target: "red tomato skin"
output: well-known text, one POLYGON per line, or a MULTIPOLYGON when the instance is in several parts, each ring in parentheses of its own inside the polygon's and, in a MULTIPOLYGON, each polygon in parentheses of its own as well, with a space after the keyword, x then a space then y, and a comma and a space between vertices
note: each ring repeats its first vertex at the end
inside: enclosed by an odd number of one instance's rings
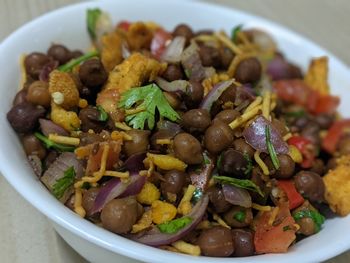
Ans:
POLYGON ((335 152, 338 143, 345 130, 345 129, 349 128, 350 130, 350 119, 342 119, 344 120, 335 121, 329 129, 327 133, 322 142, 322 148, 331 154, 335 152))
POLYGON ((286 194, 288 198, 289 202, 289 209, 291 210, 298 207, 299 206, 304 202, 304 198, 298 193, 292 180, 278 180, 277 182, 277 186, 283 190, 286 194))
POLYGON ((168 32, 161 28, 158 28, 154 34, 153 38, 151 42, 151 47, 150 47, 152 55, 156 58, 159 59, 165 50, 167 41, 171 40, 172 39, 172 35, 168 32))

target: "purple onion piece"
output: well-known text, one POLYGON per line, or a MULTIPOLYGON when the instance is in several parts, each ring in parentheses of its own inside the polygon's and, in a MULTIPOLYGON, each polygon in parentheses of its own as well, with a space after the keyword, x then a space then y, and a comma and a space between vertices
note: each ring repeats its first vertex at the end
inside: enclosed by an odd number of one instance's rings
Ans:
MULTIPOLYGON (((74 153, 68 152, 64 152, 51 164, 44 174, 40 179, 44 184, 52 193, 53 187, 57 180, 61 179, 64 175, 64 173, 68 168, 73 167, 75 172, 75 178, 78 179, 82 177, 84 173, 84 168, 80 160, 78 160, 74 153)), ((64 194, 60 200, 63 203, 65 203, 73 192, 73 185, 66 190, 64 194)))
POLYGON ((204 152, 203 155, 205 161, 200 170, 191 172, 190 175, 191 182, 195 187, 201 189, 202 191, 206 191, 207 185, 211 177, 215 164, 214 158, 210 156, 207 152, 204 152))
POLYGON ((244 103, 246 103, 248 104, 254 100, 255 98, 254 94, 253 94, 249 84, 245 85, 244 85, 236 87, 236 94, 234 104, 235 106, 239 106, 244 103))
POLYGON ((159 130, 167 130, 171 132, 169 133, 174 133, 174 136, 182 131, 182 130, 179 124, 166 120, 160 120, 157 124, 158 131, 159 130))
POLYGON ((102 187, 97 195, 93 206, 90 212, 91 215, 101 211, 106 204, 110 201, 116 198, 121 196, 126 197, 130 195, 134 195, 138 194, 141 190, 146 181, 145 177, 139 175, 140 170, 144 169, 143 161, 146 157, 146 153, 139 153, 131 156, 125 161, 124 165, 126 170, 130 172, 130 178, 129 182, 125 183, 118 178, 114 178, 110 180, 102 187))
POLYGON ((28 158, 29 163, 31 166, 34 172, 38 177, 39 179, 41 176, 43 171, 42 167, 42 163, 40 159, 37 155, 29 155, 28 158))
POLYGON ((173 234, 161 233, 157 226, 154 226, 149 230, 143 233, 143 235, 135 234, 130 234, 125 236, 128 238, 140 243, 156 247, 164 245, 170 244, 179 240, 185 236, 197 226, 201 221, 204 215, 208 205, 209 197, 205 194, 196 204, 193 208, 191 212, 184 217, 188 217, 192 218, 192 222, 180 230, 176 233, 173 234))
POLYGON ((185 37, 181 36, 176 36, 170 43, 166 48, 163 54, 162 55, 161 59, 164 61, 172 63, 177 63, 181 61, 181 56, 184 50, 186 40, 185 37))
POLYGON ((279 56, 278 56, 268 62, 267 69, 267 73, 272 79, 273 80, 285 79, 289 77, 289 67, 290 67, 287 61, 281 57, 279 56))
POLYGON ((160 77, 157 77, 155 81, 158 86, 163 90, 169 92, 175 92, 186 93, 187 89, 189 86, 190 85, 188 81, 184 80, 175 80, 171 82, 169 82, 164 79, 160 77))
POLYGON ((220 97, 223 92, 233 84, 234 80, 232 79, 230 80, 224 81, 216 84, 204 98, 201 103, 199 107, 199 108, 208 110, 209 113, 210 111, 212 106, 215 101, 220 97))
POLYGON ((255 149, 266 153, 268 152, 267 148, 266 139, 266 126, 268 126, 270 130, 270 138, 275 150, 279 154, 287 154, 289 150, 288 145, 283 139, 281 135, 277 129, 272 124, 272 123, 262 116, 259 116, 247 127, 243 130, 243 135, 247 143, 251 145, 255 149))
POLYGON ((236 205, 248 208, 252 206, 252 200, 250 195, 248 191, 244 189, 240 188, 230 185, 225 185, 225 183, 222 187, 224 196, 226 201, 234 205, 236 205))
POLYGON ((206 71, 202 64, 198 51, 198 46, 193 41, 183 52, 181 58, 181 63, 183 67, 188 78, 195 81, 199 81, 203 80, 206 76, 206 71))
POLYGON ((59 62, 55 60, 53 60, 44 65, 40 73, 39 74, 39 80, 47 82, 49 81, 49 77, 50 73, 54 70, 59 66, 59 62))
POLYGON ((51 121, 52 120, 42 119, 43 118, 39 119, 40 127, 41 130, 44 135, 48 137, 50 133, 51 134, 56 134, 64 136, 69 136, 69 134, 65 129, 51 121))

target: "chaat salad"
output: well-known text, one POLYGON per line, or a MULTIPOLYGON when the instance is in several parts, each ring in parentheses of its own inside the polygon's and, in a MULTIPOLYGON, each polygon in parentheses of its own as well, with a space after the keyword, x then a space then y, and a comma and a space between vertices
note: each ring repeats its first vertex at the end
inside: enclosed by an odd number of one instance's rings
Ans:
POLYGON ((80 216, 101 227, 131 240, 165 250, 197 256, 224 257, 242 257, 268 253, 283 253, 300 240, 321 231, 327 218, 349 215, 350 209, 350 120, 342 119, 336 111, 341 99, 330 94, 327 57, 313 58, 305 71, 287 59, 279 49, 271 36, 262 30, 238 25, 229 33, 209 29, 195 30, 185 24, 179 24, 171 32, 155 22, 122 21, 114 25, 107 13, 97 8, 86 10, 87 31, 91 39, 91 47, 88 51, 71 50, 62 43, 52 43, 46 53, 38 52, 21 55, 22 82, 7 116, 8 121, 20 138, 29 163, 41 182, 56 199, 80 216))

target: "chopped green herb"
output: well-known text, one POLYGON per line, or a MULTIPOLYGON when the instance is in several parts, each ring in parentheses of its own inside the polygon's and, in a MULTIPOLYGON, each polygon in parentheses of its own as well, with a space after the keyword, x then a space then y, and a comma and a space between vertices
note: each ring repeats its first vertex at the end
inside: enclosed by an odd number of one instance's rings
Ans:
POLYGON ((217 167, 220 168, 222 164, 223 153, 221 153, 218 158, 217 161, 217 167))
POLYGON ((200 188, 196 188, 194 192, 191 200, 192 202, 197 203, 203 195, 203 193, 201 189, 200 188))
POLYGON ((88 9, 87 12, 87 28, 90 36, 94 41, 96 37, 96 25, 98 20, 102 14, 102 11, 98 8, 94 8, 96 9, 88 9))
POLYGON ((69 168, 64 172, 64 176, 57 180, 56 181, 54 185, 52 187, 52 192, 54 196, 58 199, 62 198, 66 190, 74 184, 75 176, 75 171, 73 166, 69 168))
POLYGON ((42 134, 38 132, 35 132, 34 134, 36 138, 38 138, 40 141, 44 143, 44 146, 48 149, 52 148, 60 152, 72 152, 76 149, 75 148, 74 146, 70 146, 62 144, 56 143, 50 140, 45 136, 42 134))
POLYGON ((242 28, 242 26, 244 25, 240 24, 239 25, 233 28, 232 30, 231 37, 231 41, 235 43, 237 42, 237 38, 238 32, 240 32, 242 28))
POLYGON ((273 145, 271 141, 270 128, 267 124, 265 130, 266 139, 266 142, 267 148, 271 158, 273 164, 276 170, 278 170, 280 166, 279 160, 277 156, 277 154, 273 145))
POLYGON ((315 225, 316 232, 319 232, 323 223, 324 223, 325 219, 325 218, 323 215, 316 211, 306 210, 301 210, 303 211, 299 211, 292 215, 296 222, 297 221, 301 220, 303 218, 310 218, 314 221, 315 225))
POLYGON ((253 169, 253 164, 251 159, 247 153, 244 153, 244 158, 247 160, 248 164, 244 171, 244 173, 246 176, 250 175, 253 169))
POLYGON ((299 110, 297 111, 287 112, 283 114, 288 117, 299 118, 305 116, 305 114, 306 114, 304 110, 299 110))
POLYGON ((160 116, 167 118, 172 121, 177 121, 181 118, 175 110, 171 107, 158 86, 154 84, 152 84, 145 86, 141 87, 133 88, 125 92, 121 95, 121 99, 118 106, 119 108, 130 109, 136 104, 136 113, 131 114, 126 116, 126 120, 130 126, 131 126, 135 129, 143 129, 147 120, 148 129, 153 129, 155 124, 155 120, 156 108, 158 111, 160 116))
POLYGON ((203 154, 204 164, 206 165, 210 165, 211 164, 211 160, 209 158, 206 154, 203 154))
POLYGON ((191 73, 191 70, 187 69, 186 69, 184 71, 187 78, 190 79, 192 71, 191 73))
POLYGON ((97 109, 99 112, 99 120, 102 121, 107 121, 108 117, 108 115, 106 111, 99 105, 98 107, 97 105, 97 109))
POLYGON ((87 190, 91 188, 91 186, 89 182, 84 182, 81 187, 82 189, 86 189, 87 190))
POLYGON ((246 215, 245 211, 238 211, 240 212, 236 212, 233 217, 234 217, 234 219, 242 223, 242 221, 243 223, 246 217, 246 215))
POLYGON ((162 233, 172 234, 177 232, 185 227, 193 221, 194 220, 190 217, 181 217, 183 218, 178 218, 173 220, 166 223, 160 224, 157 226, 162 233))
POLYGON ((91 58, 99 55, 99 52, 95 50, 94 50, 79 57, 75 59, 71 60, 67 63, 58 67, 58 70, 64 72, 70 72, 74 67, 91 58))
POLYGON ((260 194, 263 198, 264 195, 259 187, 255 183, 250 180, 246 179, 239 179, 231 177, 221 176, 213 176, 214 179, 222 184, 226 184, 235 186, 241 188, 256 192, 260 194))
POLYGON ((286 231, 291 230, 291 227, 288 225, 283 227, 283 231, 286 231))

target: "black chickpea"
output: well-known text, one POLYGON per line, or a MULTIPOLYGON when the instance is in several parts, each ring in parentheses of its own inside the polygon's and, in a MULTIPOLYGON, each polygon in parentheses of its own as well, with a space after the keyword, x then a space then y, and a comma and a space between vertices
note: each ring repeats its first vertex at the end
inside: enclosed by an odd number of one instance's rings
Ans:
POLYGON ((166 69, 162 76, 165 79, 170 82, 176 80, 183 79, 184 75, 182 69, 180 65, 173 64, 169 64, 166 69))
POLYGON ((212 153, 216 154, 220 152, 230 146, 234 139, 232 129, 226 124, 222 122, 218 121, 216 121, 210 126, 208 128, 205 133, 204 139, 204 143, 207 150, 212 153))
POLYGON ((235 248, 234 256, 241 257, 251 256, 254 255, 255 248, 254 247, 254 243, 253 236, 252 232, 246 230, 240 229, 233 229, 232 231, 232 235, 235 248))
POLYGON ((271 176, 278 179, 287 179, 293 176, 295 168, 295 163, 291 157, 289 155, 285 154, 279 154, 277 157, 279 161, 280 167, 276 170, 274 166, 270 157, 265 158, 265 163, 271 172, 271 176))
POLYGON ((219 173, 222 175, 236 177, 242 178, 246 178, 248 176, 247 173, 248 161, 242 153, 236 150, 232 149, 229 149, 223 152, 222 152, 220 156, 220 160, 218 164, 219 173))
POLYGON ((224 122, 224 123, 229 124, 234 120, 240 116, 240 113, 237 111, 232 109, 228 109, 220 112, 215 116, 214 121, 218 121, 217 120, 224 122))
POLYGON ((101 219, 103 227, 115 233, 120 234, 126 233, 130 231, 132 227, 136 222, 138 218, 139 210, 138 204, 135 198, 129 197, 128 198, 114 199, 107 203, 102 210, 101 215, 101 219))
POLYGON ((220 53, 218 49, 213 47, 202 45, 201 45, 199 49, 199 53, 203 66, 209 67, 213 66, 211 67, 219 68, 221 65, 221 58, 220 53))
POLYGON ((248 58, 239 63, 238 65, 234 76, 237 81, 241 83, 253 83, 257 82, 260 78, 261 77, 262 69, 260 62, 255 58, 248 58))
POLYGON ((184 185, 185 185, 186 179, 187 174, 183 172, 175 170, 169 170, 164 176, 164 181, 161 182, 161 186, 162 192, 166 194, 167 193, 177 194, 181 192, 184 185))
POLYGON ((82 200, 82 205, 85 210, 88 216, 89 214, 90 216, 90 211, 91 211, 95 202, 95 200, 98 194, 100 189, 95 187, 93 187, 84 192, 82 200))
POLYGON ((41 160, 45 158, 46 154, 46 150, 39 140, 32 134, 28 134, 30 135, 25 135, 22 139, 22 143, 27 156, 32 155, 37 155, 41 160))
POLYGON ((47 54, 55 60, 59 62, 60 65, 64 64, 70 60, 71 58, 71 54, 69 50, 64 46, 59 44, 54 44, 48 49, 47 54))
POLYGON ((190 132, 197 132, 195 131, 201 132, 205 131, 206 128, 210 125, 211 121, 210 115, 208 111, 204 109, 193 109, 188 111, 182 116, 182 120, 181 123, 184 128, 190 132))
POLYGON ((174 137, 173 148, 176 156, 183 161, 188 164, 201 164, 203 160, 202 152, 202 148, 199 141, 193 136, 191 134, 185 133, 180 133, 174 137))
POLYGON ((96 88, 102 86, 106 81, 108 77, 108 75, 101 62, 99 59, 91 59, 86 61, 80 66, 79 71, 79 77, 81 81, 86 87, 91 88, 96 88))
POLYGON ((196 243, 200 246, 202 254, 206 256, 217 257, 226 257, 231 255, 234 251, 234 244, 232 239, 231 230, 227 228, 220 226, 215 226, 215 227, 205 230, 201 233, 196 243))
POLYGON ((227 211, 232 205, 228 202, 226 200, 223 193, 222 189, 214 186, 208 189, 209 199, 210 197, 210 202, 215 210, 216 212, 221 213, 227 211))
POLYGON ((124 142, 124 150, 126 154, 128 157, 136 153, 144 152, 147 151, 149 143, 149 139, 150 131, 144 130, 131 130, 126 132, 126 133, 132 137, 132 140, 124 142))
POLYGON ((255 151, 244 139, 240 138, 235 140, 234 140, 233 144, 233 148, 238 151, 239 151, 244 154, 245 154, 251 158, 253 158, 255 151))
POLYGON ((179 24, 174 30, 172 34, 173 34, 174 37, 179 36, 183 36, 186 40, 186 45, 188 45, 189 44, 191 39, 193 36, 193 32, 191 28, 188 25, 184 24, 179 24))
POLYGON ((50 62, 50 58, 46 55, 42 53, 36 52, 30 53, 32 54, 27 55, 24 61, 25 68, 28 75, 29 75, 34 79, 38 79, 40 73, 42 69, 46 64, 50 62))
POLYGON ((51 97, 48 88, 48 83, 43 81, 35 81, 29 86, 26 97, 26 100, 36 105, 40 105, 46 108, 50 107, 51 97))
POLYGON ((100 119, 100 113, 96 108, 89 106, 80 111, 79 114, 79 118, 81 121, 81 129, 83 132, 87 132, 91 129, 95 131, 96 132, 101 132, 105 126, 106 123, 100 119))
POLYGON ((190 80, 189 82, 190 84, 184 99, 186 105, 189 109, 196 108, 202 100, 204 95, 204 88, 201 83, 201 82, 190 80))
POLYGON ((323 181, 321 177, 317 174, 313 172, 309 171, 300 171, 294 176, 294 180, 296 188, 302 195, 308 199, 313 202, 320 202, 324 201, 325 190, 325 186, 323 181))

